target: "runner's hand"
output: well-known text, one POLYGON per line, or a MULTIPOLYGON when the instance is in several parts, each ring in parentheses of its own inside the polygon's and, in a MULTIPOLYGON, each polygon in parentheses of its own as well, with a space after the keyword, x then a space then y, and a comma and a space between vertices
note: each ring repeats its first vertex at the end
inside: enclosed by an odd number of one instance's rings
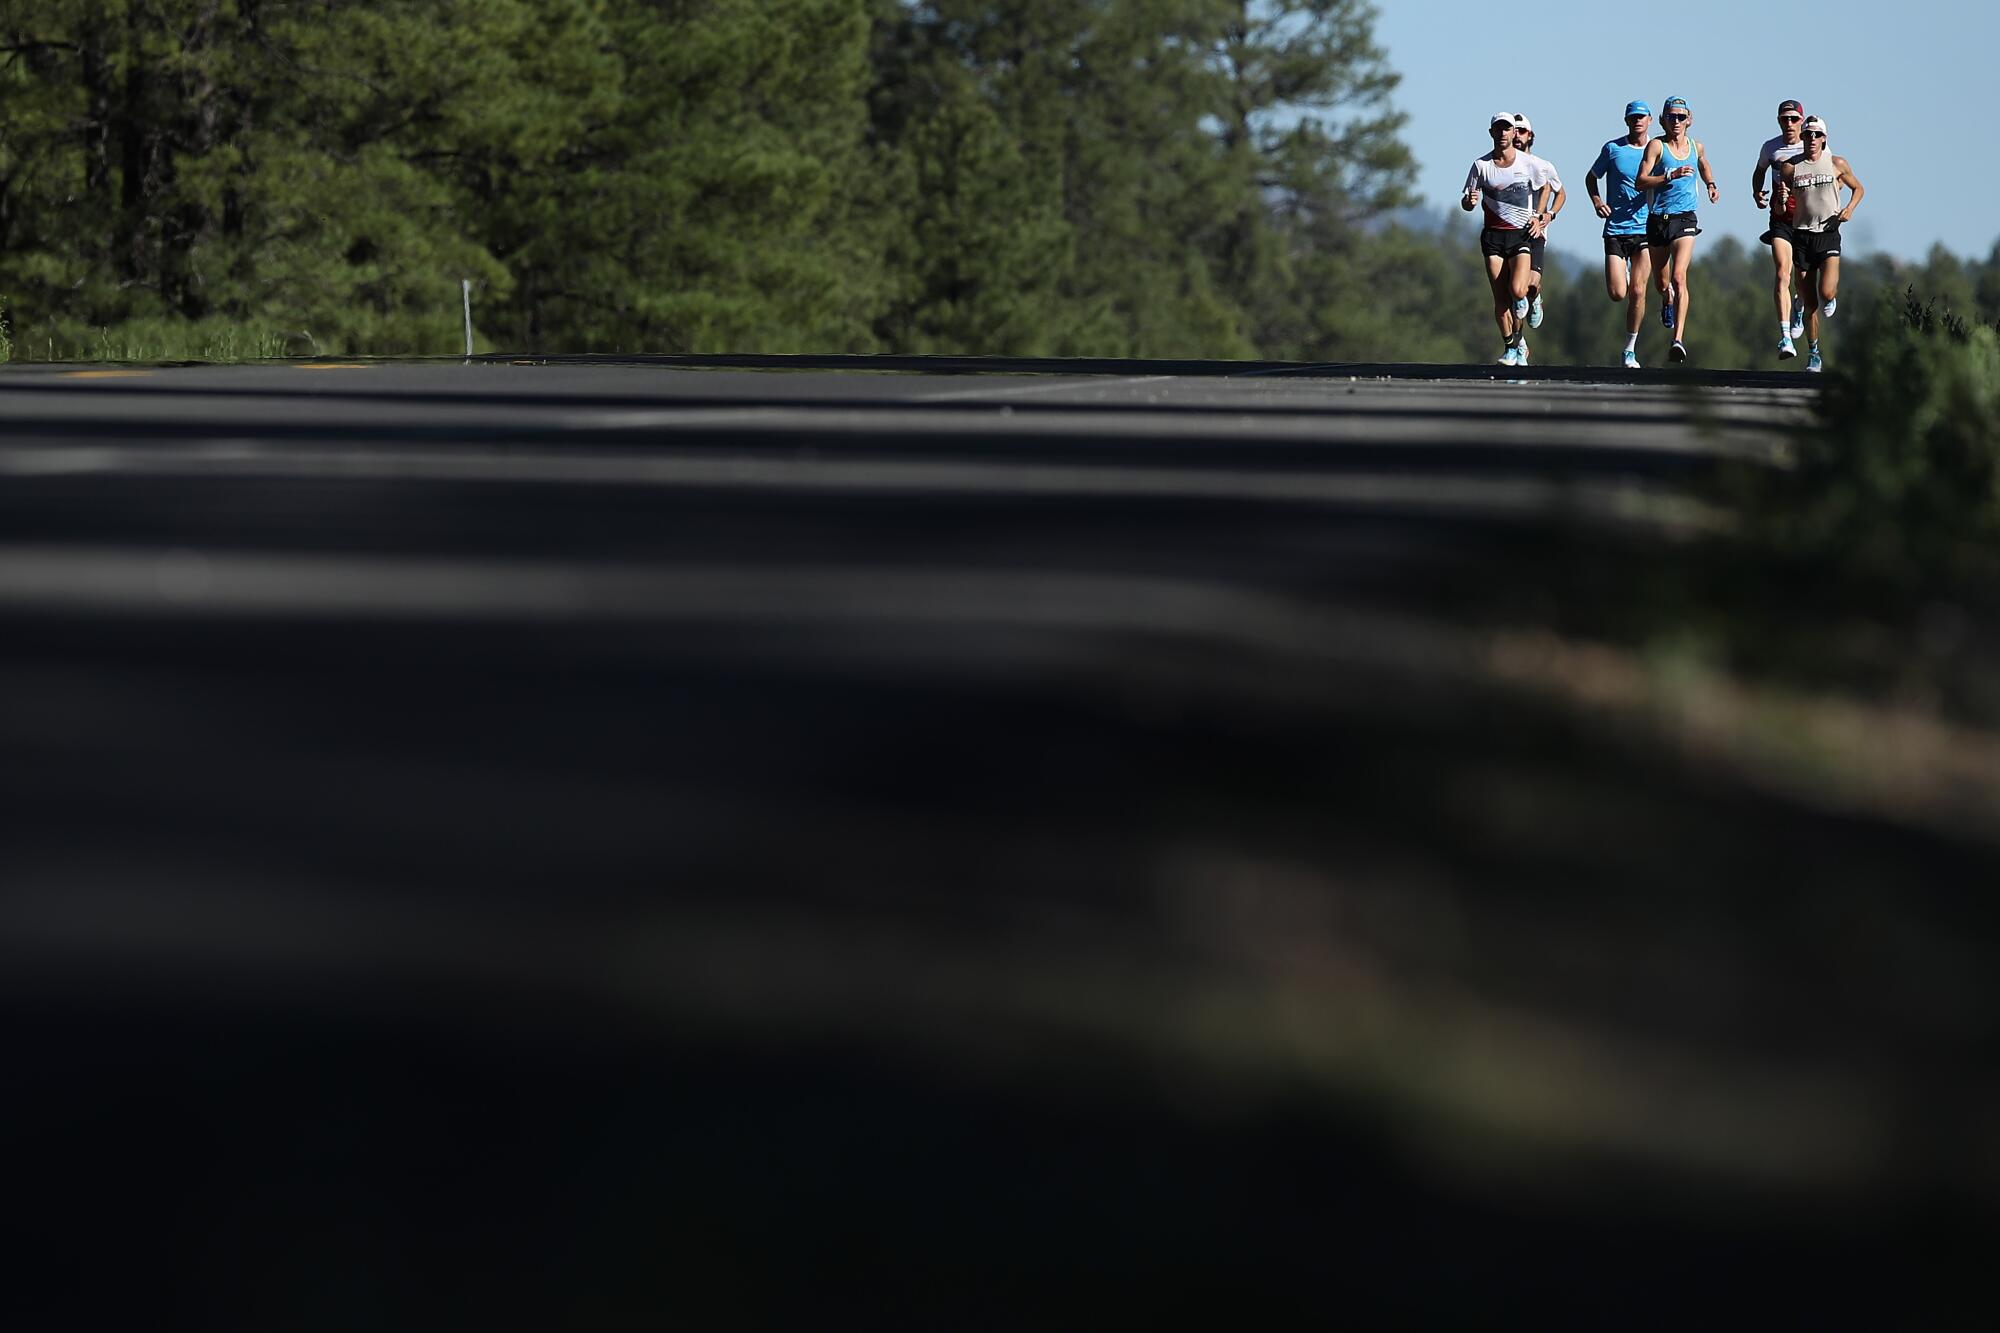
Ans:
POLYGON ((1612 209, 1607 202, 1600 198, 1593 201, 1597 217, 1608 219, 1612 214, 1612 209))
POLYGON ((1708 195, 1711 203, 1716 203, 1719 199, 1719 186, 1714 182, 1708 182, 1707 187, 1708 195))
POLYGON ((1769 207, 1770 196, 1768 191, 1758 190, 1755 194, 1755 207, 1761 211, 1769 207))

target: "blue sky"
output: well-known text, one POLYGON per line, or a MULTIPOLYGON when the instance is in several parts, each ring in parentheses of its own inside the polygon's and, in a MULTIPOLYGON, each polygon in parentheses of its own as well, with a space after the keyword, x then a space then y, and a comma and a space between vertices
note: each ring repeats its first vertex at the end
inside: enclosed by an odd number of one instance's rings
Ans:
POLYGON ((1519 110, 1535 122, 1538 153, 1556 163, 1572 199, 1550 240, 1572 254, 1601 255, 1600 223, 1589 209, 1582 180, 1601 143, 1619 133, 1624 103, 1637 96, 1657 108, 1671 94, 1687 98, 1723 194, 1719 205, 1702 204, 1704 240, 1731 234, 1753 246, 1763 226, 1750 198, 1749 179, 1760 144, 1774 133, 1777 101, 1794 96, 1828 121, 1830 149, 1847 158, 1869 194, 1844 233, 1849 254, 1883 252, 1919 260, 1936 241, 1965 256, 1986 257, 2000 234, 2000 171, 1959 176, 1949 158, 1984 147, 1970 114, 1991 95, 2000 48, 2000 6, 1817 0, 1809 6, 1648 0, 1624 5, 1558 0, 1537 4, 1462 3, 1457 0, 1379 0, 1376 37, 1403 78, 1394 101, 1410 117, 1403 134, 1419 161, 1418 189, 1426 206, 1454 206, 1470 162, 1484 149, 1487 118, 1495 109, 1519 110), (1827 55, 1823 68, 1804 67, 1790 54, 1808 37, 1827 55))

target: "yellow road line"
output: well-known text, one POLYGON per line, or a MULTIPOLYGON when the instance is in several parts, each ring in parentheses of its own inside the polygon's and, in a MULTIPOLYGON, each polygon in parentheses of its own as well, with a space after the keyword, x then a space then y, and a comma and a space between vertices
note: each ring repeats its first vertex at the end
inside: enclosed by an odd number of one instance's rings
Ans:
POLYGON ((95 379, 141 377, 155 373, 147 370, 121 369, 103 369, 101 370, 81 370, 61 373, 60 377, 76 379, 95 379))

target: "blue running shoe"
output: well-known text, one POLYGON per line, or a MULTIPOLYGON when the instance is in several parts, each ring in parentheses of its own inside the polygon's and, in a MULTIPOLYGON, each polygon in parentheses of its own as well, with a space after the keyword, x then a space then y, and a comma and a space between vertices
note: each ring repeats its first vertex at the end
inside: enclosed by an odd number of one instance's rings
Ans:
POLYGON ((1802 298, 1794 297, 1792 303, 1788 335, 1790 339, 1798 339, 1804 336, 1805 303, 1802 298))
POLYGON ((1661 322, 1664 328, 1671 332, 1675 325, 1675 306, 1671 298, 1667 298, 1662 301, 1661 312, 1661 322))
POLYGON ((1517 349, 1510 343, 1505 346, 1502 354, 1498 359, 1497 364, 1510 367, 1519 365, 1517 349))
POLYGON ((1623 354, 1622 365, 1625 370, 1639 370, 1641 366, 1634 349, 1626 349, 1623 354))
POLYGON ((1541 296, 1538 291, 1532 299, 1528 316, 1528 327, 1537 329, 1541 326, 1544 316, 1544 310, 1541 296))
POLYGON ((1815 344, 1810 349, 1808 359, 1804 369, 1808 372, 1821 373, 1823 368, 1821 354, 1818 348, 1815 344))
POLYGON ((1795 358, 1797 354, 1792 336, 1782 336, 1779 342, 1777 350, 1778 357, 1782 360, 1795 358))

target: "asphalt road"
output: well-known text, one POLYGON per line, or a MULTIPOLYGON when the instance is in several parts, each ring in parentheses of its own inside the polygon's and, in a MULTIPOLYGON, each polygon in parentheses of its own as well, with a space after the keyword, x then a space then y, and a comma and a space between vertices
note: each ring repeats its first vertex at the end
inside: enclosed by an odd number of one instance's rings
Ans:
POLYGON ((1463 1324, 1501 1310, 1638 1326, 1713 1310, 1709 1285, 1752 1280, 1794 1312, 1815 1296, 1952 1323, 1970 1246, 1995 1216, 1992 942, 1992 844, 1707 768, 1495 672, 1494 637, 1556 582, 1696 539, 1716 522, 1702 489, 1719 466, 1767 464, 1810 405, 1795 377, 1385 377, 1378 368, 949 365, 454 362, 0 372, 0 953, 14 1141, 30 1144, 9 1244, 62 1257, 8 1297, 44 1324, 101 1297, 108 1254, 124 1299, 201 1328, 655 1327, 676 1313, 727 1326, 791 1325, 839 1308, 883 1326, 1064 1324, 1209 1311, 1463 1324))

